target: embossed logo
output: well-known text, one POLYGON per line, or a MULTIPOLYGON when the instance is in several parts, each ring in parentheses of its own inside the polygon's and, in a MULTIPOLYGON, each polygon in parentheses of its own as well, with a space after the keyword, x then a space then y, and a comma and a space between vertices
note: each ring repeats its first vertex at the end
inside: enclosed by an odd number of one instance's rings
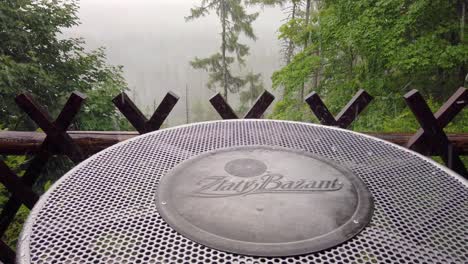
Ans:
POLYGON ((227 163, 224 168, 229 175, 213 176, 209 176, 202 179, 196 184, 199 186, 192 194, 194 196, 211 198, 237 196, 243 196, 266 193, 306 193, 322 191, 335 191, 339 190, 343 187, 343 183, 339 182, 338 179, 310 180, 303 179, 295 180, 290 180, 282 174, 267 172, 267 166, 261 161, 253 159, 237 159, 227 163))

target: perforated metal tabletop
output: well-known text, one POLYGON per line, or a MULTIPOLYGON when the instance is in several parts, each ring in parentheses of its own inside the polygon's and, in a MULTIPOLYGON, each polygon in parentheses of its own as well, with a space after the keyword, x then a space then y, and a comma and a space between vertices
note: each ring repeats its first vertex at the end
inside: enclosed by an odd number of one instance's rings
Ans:
POLYGON ((32 211, 21 235, 17 249, 17 263, 468 263, 468 184, 466 180, 444 167, 418 154, 388 142, 346 130, 305 123, 265 120, 237 120, 199 123, 167 129, 143 135, 111 147, 91 157, 66 174, 43 195, 32 211))

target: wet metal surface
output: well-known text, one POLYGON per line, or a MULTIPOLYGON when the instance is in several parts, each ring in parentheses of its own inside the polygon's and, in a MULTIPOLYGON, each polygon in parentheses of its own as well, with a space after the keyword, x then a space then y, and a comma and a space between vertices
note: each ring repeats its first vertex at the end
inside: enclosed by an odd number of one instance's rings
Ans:
MULTIPOLYGON (((468 262, 466 230, 468 186, 466 180, 421 156, 389 143, 348 131, 309 124, 263 120, 236 120, 195 124, 146 134, 110 148, 85 161, 67 174, 44 195, 32 211, 20 239, 17 251, 19 263, 464 263, 468 262), (191 212, 178 203, 186 198, 169 196, 166 202, 157 197, 167 197, 159 188, 160 182, 171 181, 169 177, 179 164, 208 152, 246 146, 261 146, 304 151, 303 160, 318 158, 315 162, 329 161, 336 166, 324 166, 325 177, 312 176, 310 185, 305 190, 311 192, 293 196, 286 193, 253 194, 230 197, 251 202, 245 207, 250 218, 278 213, 276 217, 284 221, 271 221, 264 227, 251 229, 263 234, 275 227, 271 224, 278 223, 278 236, 257 237, 246 229, 234 233, 235 227, 226 229, 210 226, 210 220, 194 213, 184 216, 211 235, 223 231, 224 237, 257 243, 295 241, 303 229, 305 239, 314 238, 322 232, 327 234, 341 223, 348 223, 347 218, 359 225, 360 221, 351 217, 352 209, 345 210, 338 223, 315 231, 303 217, 310 215, 312 197, 318 198, 316 187, 321 186, 328 195, 338 194, 355 177, 333 172, 334 168, 344 168, 363 182, 373 198, 373 210, 370 222, 359 232, 352 232, 353 237, 337 245, 322 250, 306 246, 310 253, 295 251, 276 251, 275 255, 302 254, 297 256, 281 257, 249 256, 253 254, 269 255, 263 251, 235 253, 241 251, 208 244, 211 240, 195 242, 171 227, 157 210, 164 205, 174 206, 180 212, 191 212), (288 211, 280 214, 270 204, 280 204, 285 211, 292 204, 289 199, 295 200, 294 206, 304 212, 288 211), (333 182, 327 175, 339 178, 343 185, 333 182), (286 225, 291 228, 289 232, 282 231, 286 225), (299 221, 296 226, 287 221, 299 221), (201 219, 199 224, 193 219, 201 219)), ((294 182, 306 177, 298 168, 288 169, 282 160, 263 158, 257 153, 249 157, 241 157, 211 165, 214 169, 205 176, 228 176, 240 182, 255 178, 277 173, 294 182)), ((217 189, 189 189, 197 195, 231 195, 241 187, 217 189)), ((351 195, 348 203, 356 208, 356 196, 351 195)), ((297 154, 291 152, 281 156, 285 160, 297 154)), ((333 217, 333 212, 323 212, 319 215, 333 217)), ((259 223, 238 218, 257 227, 259 223)), ((331 200, 327 200, 330 209, 335 206, 331 200)), ((286 190, 291 185, 281 182, 286 190)), ((278 184, 269 183, 270 190, 278 184)), ((185 193, 181 186, 176 192, 185 193)), ((212 214, 218 221, 222 216, 212 214)), ((174 177, 174 182, 185 178, 174 177)), ((236 202, 225 204, 236 207, 236 202)), ((199 196, 193 201, 203 201, 199 196)), ((255 192, 264 191, 256 187, 255 192)), ((218 198, 204 198, 228 201, 218 198)), ((313 223, 317 218, 311 217, 313 223)))

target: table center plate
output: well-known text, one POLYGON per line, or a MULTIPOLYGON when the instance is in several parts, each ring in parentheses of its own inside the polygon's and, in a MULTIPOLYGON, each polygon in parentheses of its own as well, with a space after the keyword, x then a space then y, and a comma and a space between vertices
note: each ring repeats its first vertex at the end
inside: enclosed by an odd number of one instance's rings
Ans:
POLYGON ((372 211, 372 197, 360 178, 347 169, 331 161, 308 152, 279 147, 263 146, 245 146, 217 150, 201 154, 183 162, 162 177, 157 190, 158 211, 166 222, 179 233, 194 241, 219 250, 235 253, 258 256, 286 256, 310 253, 333 247, 346 241, 360 232, 370 220, 372 211))

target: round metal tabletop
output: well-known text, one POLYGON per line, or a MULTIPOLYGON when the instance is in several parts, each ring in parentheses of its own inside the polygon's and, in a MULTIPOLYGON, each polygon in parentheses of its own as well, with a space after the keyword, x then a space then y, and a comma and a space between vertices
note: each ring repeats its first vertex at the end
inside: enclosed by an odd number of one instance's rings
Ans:
POLYGON ((266 120, 233 120, 198 123, 163 130, 143 135, 113 146, 91 157, 66 174, 44 194, 31 212, 18 242, 17 263, 467 263, 468 182, 455 173, 423 156, 388 142, 354 132, 331 127, 294 122, 266 120), (225 209, 246 207, 238 212, 225 209))

